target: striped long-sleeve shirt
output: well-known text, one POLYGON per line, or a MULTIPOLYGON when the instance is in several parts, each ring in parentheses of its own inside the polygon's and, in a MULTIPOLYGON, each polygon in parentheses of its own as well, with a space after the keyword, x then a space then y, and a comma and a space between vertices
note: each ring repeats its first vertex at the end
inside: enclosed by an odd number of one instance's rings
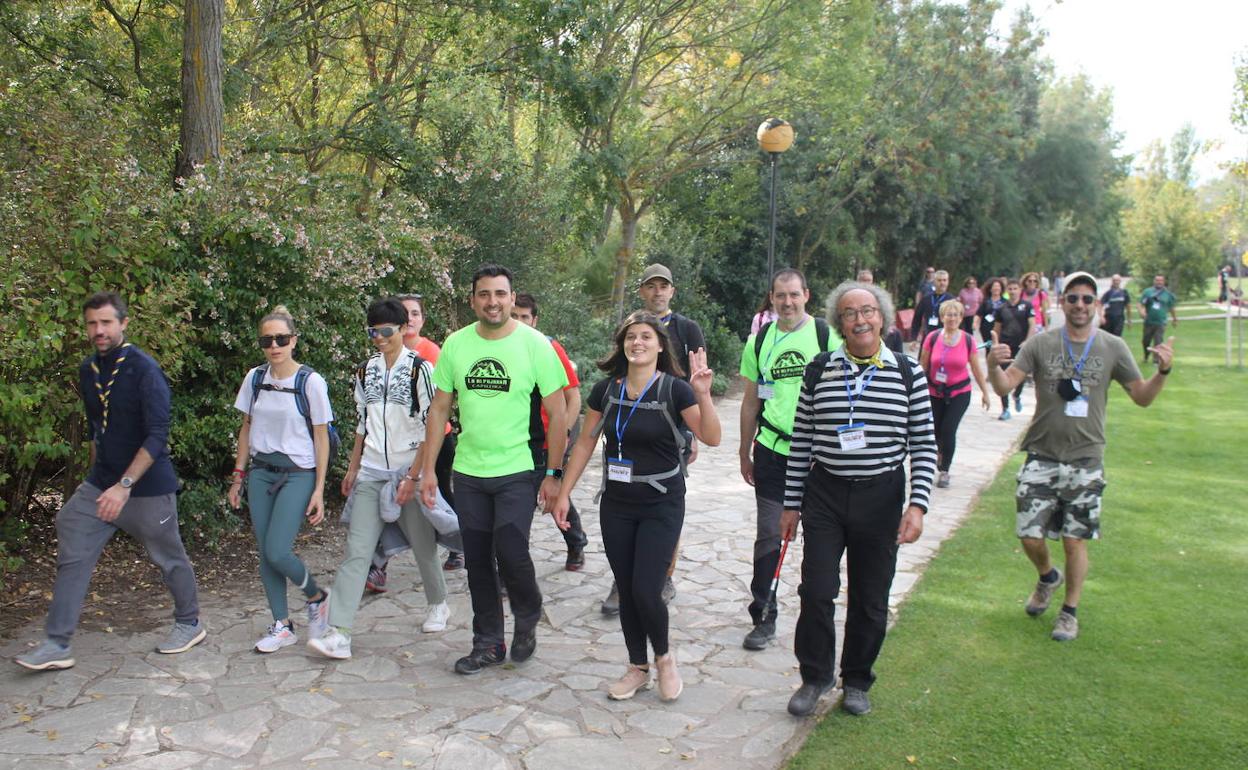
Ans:
POLYGON ((909 502, 926 511, 936 466, 937 450, 925 375, 917 363, 909 359, 913 378, 908 395, 896 357, 887 347, 882 348, 880 357, 886 366, 868 373, 868 366, 854 364, 846 357, 843 345, 830 358, 812 393, 803 388, 798 402, 786 475, 784 508, 800 511, 805 489, 805 483, 814 462, 835 476, 857 479, 878 475, 898 467, 909 453, 911 491, 909 502), (857 450, 843 450, 837 429, 852 423, 863 423, 867 445, 857 450), (849 394, 855 394, 851 419, 849 394))

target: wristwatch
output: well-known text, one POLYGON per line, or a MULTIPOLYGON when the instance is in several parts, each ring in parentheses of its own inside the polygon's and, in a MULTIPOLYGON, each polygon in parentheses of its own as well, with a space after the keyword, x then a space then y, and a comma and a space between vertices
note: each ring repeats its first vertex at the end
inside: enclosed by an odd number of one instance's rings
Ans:
POLYGON ((562 479, 564 475, 564 472, 562 468, 548 468, 545 472, 546 476, 552 477, 558 480, 562 479))
POLYGON ((119 480, 119 485, 124 489, 130 490, 134 483, 134 479, 128 476, 124 476, 119 480))

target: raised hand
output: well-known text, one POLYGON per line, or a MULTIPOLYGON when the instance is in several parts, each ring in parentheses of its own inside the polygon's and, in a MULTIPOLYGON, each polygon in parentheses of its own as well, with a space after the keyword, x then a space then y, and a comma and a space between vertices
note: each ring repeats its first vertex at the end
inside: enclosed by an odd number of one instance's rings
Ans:
POLYGON ((999 367, 1010 363, 1013 359, 1009 346, 1001 343, 999 339, 999 332, 994 329, 991 334, 992 344, 988 352, 987 360, 989 364, 999 367))
POLYGON ((1159 368, 1169 370, 1171 367, 1174 355, 1173 350, 1173 343, 1175 338, 1171 335, 1164 343, 1149 347, 1147 351, 1153 354, 1157 362, 1159 368))
POLYGON ((690 353, 689 358, 690 375, 689 382, 696 395, 709 395, 713 378, 713 371, 707 367, 707 355, 704 347, 690 353))

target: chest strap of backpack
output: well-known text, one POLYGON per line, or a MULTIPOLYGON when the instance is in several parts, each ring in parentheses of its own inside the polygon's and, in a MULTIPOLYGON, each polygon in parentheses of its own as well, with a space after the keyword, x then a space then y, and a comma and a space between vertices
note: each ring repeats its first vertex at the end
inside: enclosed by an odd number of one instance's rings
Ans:
MULTIPOLYGON (((778 427, 765 417, 765 411, 767 400, 760 399, 756 422, 757 427, 755 438, 759 435, 764 428, 769 429, 785 442, 792 442, 792 435, 778 427)), ((819 353, 827 352, 830 340, 830 328, 823 318, 813 316, 819 353)), ((755 337, 754 350, 756 363, 759 368, 760 378, 763 374, 761 357, 765 339, 774 322, 769 321, 761 326, 755 337)))
MULTIPOLYGON (((667 493, 667 488, 661 482, 679 475, 687 477, 688 473, 685 457, 686 440, 672 415, 670 404, 673 377, 664 373, 660 377, 655 401, 640 402, 635 405, 637 409, 649 411, 658 411, 663 415, 672 431, 677 450, 679 461, 678 465, 669 471, 653 474, 639 475, 633 474, 631 484, 648 484, 661 493, 667 493)), ((608 386, 608 401, 601 418, 593 433, 596 442, 602 434, 614 405, 617 414, 624 405, 615 389, 608 386)), ((608 478, 608 452, 604 441, 601 485, 594 498, 595 505, 599 502, 606 489, 608 478)), ((627 402, 628 408, 633 409, 633 402, 627 402)))

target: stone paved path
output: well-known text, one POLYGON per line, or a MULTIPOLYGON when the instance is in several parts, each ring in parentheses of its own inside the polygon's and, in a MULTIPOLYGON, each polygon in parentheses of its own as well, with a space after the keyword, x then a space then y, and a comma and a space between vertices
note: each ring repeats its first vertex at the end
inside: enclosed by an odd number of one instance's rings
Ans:
MULTIPOLYGON (((725 433, 721 448, 704 450, 692 470, 677 596, 672 605, 672 636, 687 688, 676 704, 661 704, 652 690, 621 704, 606 700, 605 686, 622 672, 627 659, 617 619, 601 617, 597 606, 611 583, 594 513, 585 517, 591 540, 585 572, 563 572, 563 543, 545 517, 535 523, 533 552, 546 602, 536 657, 521 666, 493 669, 469 679, 451 673, 451 664, 470 647, 470 611, 462 572, 451 579, 452 626, 440 635, 418 633, 425 605, 411 557, 399 557, 390 569, 391 592, 365 600, 353 638, 353 660, 337 662, 310 656, 301 644, 264 657, 250 647, 270 621, 258 582, 242 599, 202 596, 210 636, 204 644, 183 655, 163 656, 150 651, 158 634, 83 632, 75 639, 76 668, 34 675, 7 661, 40 635, 34 626, 0 651, 0 768, 42 768, 425 767, 437 770, 719 768, 776 768, 796 749, 814 722, 790 718, 784 707, 798 683, 792 645, 801 540, 790 549, 780 594, 779 644, 761 653, 742 650, 754 534, 753 491, 740 479, 736 457, 738 401, 727 399, 719 407, 725 433)), ((936 490, 921 542, 903 548, 891 599, 894 610, 1009 454, 1031 411, 1003 424, 973 403, 962 425, 952 489, 936 490)), ((592 512, 586 490, 577 502, 592 512)), ((169 612, 153 608, 153 619, 169 612)))

